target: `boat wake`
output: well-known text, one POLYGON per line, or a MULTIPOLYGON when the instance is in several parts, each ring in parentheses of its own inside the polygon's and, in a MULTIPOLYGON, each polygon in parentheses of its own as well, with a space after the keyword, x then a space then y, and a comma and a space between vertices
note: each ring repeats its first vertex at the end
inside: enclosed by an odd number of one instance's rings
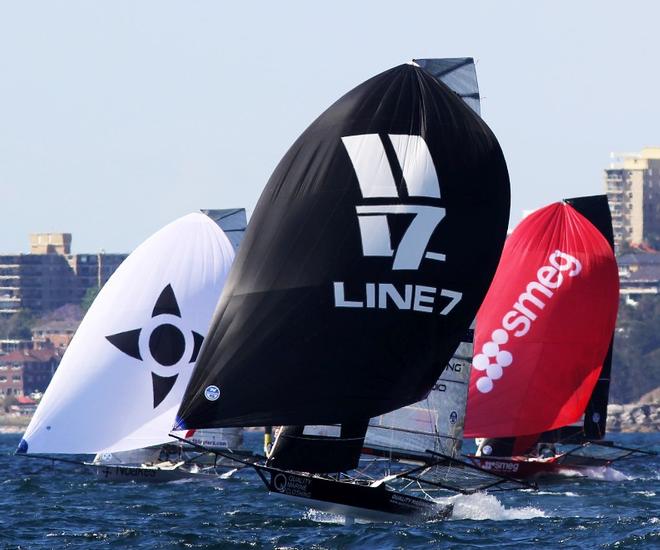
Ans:
MULTIPOLYGON (((522 520, 548 516, 544 511, 530 506, 522 507, 506 507, 493 495, 482 493, 477 493, 470 495, 458 495, 443 499, 436 499, 437 503, 441 505, 453 504, 453 511, 450 520, 493 520, 497 521, 506 520, 522 520)), ((304 515, 304 519, 320 523, 346 525, 347 519, 342 515, 308 508, 304 515)), ((367 520, 355 519, 354 523, 372 523, 367 520)), ((431 523, 446 520, 434 518, 429 520, 431 523)))
POLYGON ((540 509, 528 506, 507 508, 493 495, 484 493, 476 493, 471 495, 457 495, 446 500, 449 503, 453 503, 454 509, 451 518, 453 520, 461 520, 465 519, 476 520, 519 520, 536 518, 541 517, 547 517, 546 513, 540 509))
POLYGON ((628 481, 634 479, 629 476, 610 466, 607 467, 600 467, 590 468, 586 470, 587 477, 590 479, 602 480, 607 481, 628 481))
MULTIPOLYGON (((303 518, 314 522, 330 524, 343 525, 347 525, 347 518, 340 514, 335 514, 314 509, 309 509, 304 513, 303 518)), ((360 519, 353 519, 352 522, 349 518, 348 523, 362 523, 367 524, 372 522, 360 519)))
POLYGON ((596 467, 585 468, 578 471, 573 471, 563 470, 559 475, 563 477, 583 477, 589 479, 603 481, 628 481, 633 479, 632 477, 628 476, 611 466, 602 466, 596 467))

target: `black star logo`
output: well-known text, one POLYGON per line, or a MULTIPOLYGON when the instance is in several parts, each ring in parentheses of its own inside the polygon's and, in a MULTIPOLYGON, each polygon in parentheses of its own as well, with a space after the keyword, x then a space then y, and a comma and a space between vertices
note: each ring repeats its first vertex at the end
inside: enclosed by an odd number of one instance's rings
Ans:
MULTIPOLYGON (((186 353, 186 342, 184 334, 180 328, 171 323, 165 322, 153 328, 148 340, 149 353, 158 364, 164 367, 170 367, 179 363, 186 353)), ((139 343, 140 336, 143 329, 139 328, 111 335, 105 337, 108 341, 125 354, 138 360, 143 361, 139 343)), ((172 315, 181 319, 181 313, 172 287, 169 283, 160 294, 153 309, 151 317, 154 318, 160 315, 172 315)), ((153 407, 156 408, 166 397, 173 387, 178 377, 178 373, 171 376, 160 376, 152 371, 153 393, 153 407)), ((188 363, 195 363, 204 338, 205 337, 192 330, 193 349, 188 363)))

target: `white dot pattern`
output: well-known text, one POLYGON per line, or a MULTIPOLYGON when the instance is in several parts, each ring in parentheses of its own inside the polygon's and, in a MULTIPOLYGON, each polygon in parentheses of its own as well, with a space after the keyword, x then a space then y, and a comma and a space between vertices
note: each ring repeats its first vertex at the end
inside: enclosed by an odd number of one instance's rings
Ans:
POLYGON ((477 379, 476 388, 482 393, 489 393, 494 388, 494 381, 502 378, 505 368, 509 366, 513 363, 513 355, 508 351, 499 348, 508 342, 509 336, 506 330, 500 328, 493 331, 491 335, 491 341, 486 342, 482 347, 482 352, 473 357, 472 365, 474 369, 484 373, 477 379))

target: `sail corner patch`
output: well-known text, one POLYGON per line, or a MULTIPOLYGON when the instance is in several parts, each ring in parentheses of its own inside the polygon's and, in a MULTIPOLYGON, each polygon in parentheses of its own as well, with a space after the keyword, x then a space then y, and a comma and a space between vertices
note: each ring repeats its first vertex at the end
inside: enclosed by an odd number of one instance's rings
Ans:
POLYGON ((25 439, 21 439, 21 440, 16 451, 16 454, 27 454, 28 452, 28 443, 25 439))

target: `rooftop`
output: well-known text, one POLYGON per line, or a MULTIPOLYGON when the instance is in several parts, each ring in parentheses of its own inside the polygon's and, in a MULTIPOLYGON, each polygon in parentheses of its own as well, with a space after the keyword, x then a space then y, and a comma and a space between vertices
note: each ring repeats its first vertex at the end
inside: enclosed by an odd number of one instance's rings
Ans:
POLYGON ((644 265, 655 265, 660 266, 660 253, 656 252, 633 252, 622 255, 616 259, 619 266, 644 265))
POLYGON ((33 326, 33 332, 46 332, 75 331, 78 327, 83 317, 83 313, 81 307, 76 304, 67 304, 39 318, 33 326))

